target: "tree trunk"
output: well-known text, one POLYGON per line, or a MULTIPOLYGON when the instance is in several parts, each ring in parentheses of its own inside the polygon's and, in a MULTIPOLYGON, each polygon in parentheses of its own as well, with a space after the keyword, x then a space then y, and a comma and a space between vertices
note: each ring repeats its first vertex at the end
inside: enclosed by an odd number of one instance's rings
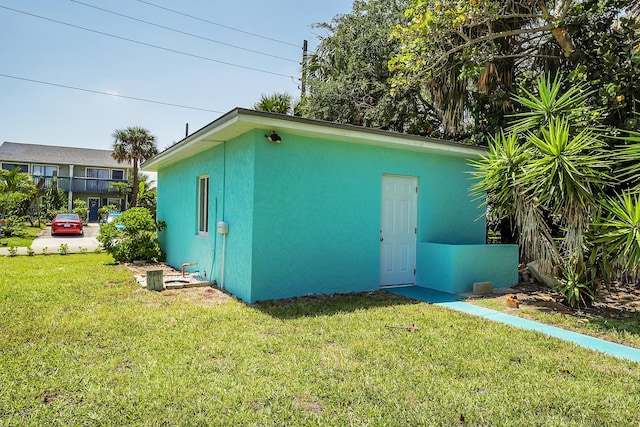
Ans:
POLYGON ((137 205, 138 187, 138 159, 139 158, 135 157, 132 159, 133 167, 133 175, 134 173, 133 181, 132 196, 131 203, 129 207, 136 207, 137 205))

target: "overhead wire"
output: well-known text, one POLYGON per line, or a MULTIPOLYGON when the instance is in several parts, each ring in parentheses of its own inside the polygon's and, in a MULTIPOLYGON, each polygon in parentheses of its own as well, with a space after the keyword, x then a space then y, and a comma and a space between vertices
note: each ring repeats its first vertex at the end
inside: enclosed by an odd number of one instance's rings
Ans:
POLYGON ((291 62, 297 63, 300 61, 251 49, 216 40, 202 36, 177 29, 154 23, 117 12, 82 2, 78 0, 70 0, 71 2, 108 13, 148 25, 196 38, 218 44, 265 56, 291 62))
POLYGON ((192 15, 172 9, 158 5, 148 1, 142 0, 137 0, 138 2, 160 9, 196 20, 231 30, 245 34, 264 39, 295 47, 299 47, 297 44, 291 43, 255 33, 247 31, 230 26, 218 23, 192 15))
POLYGON ((86 31, 121 40, 149 47, 182 55, 230 66, 257 72, 288 78, 294 78, 293 76, 281 73, 241 65, 215 59, 195 54, 185 52, 136 40, 104 32, 54 19, 35 14, 1 5, 0 8, 29 16, 86 31))
POLYGON ((142 98, 123 95, 100 91, 83 88, 67 85, 49 82, 22 77, 4 74, 0 73, 0 77, 2 77, 19 80, 46 85, 69 89, 97 94, 110 96, 144 102, 157 104, 181 108, 223 114, 223 111, 209 109, 190 106, 172 103, 142 98))

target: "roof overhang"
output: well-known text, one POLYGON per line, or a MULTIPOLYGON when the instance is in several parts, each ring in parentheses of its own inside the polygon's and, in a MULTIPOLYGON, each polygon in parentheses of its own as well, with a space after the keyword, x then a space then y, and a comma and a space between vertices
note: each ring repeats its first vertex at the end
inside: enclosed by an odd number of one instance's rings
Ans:
POLYGON ((415 151, 430 152, 465 158, 479 158, 486 152, 485 148, 432 138, 396 133, 378 129, 306 119, 298 117, 239 108, 229 112, 148 160, 141 166, 144 171, 155 171, 200 153, 255 129, 260 129, 266 132, 272 131, 321 139, 415 151))

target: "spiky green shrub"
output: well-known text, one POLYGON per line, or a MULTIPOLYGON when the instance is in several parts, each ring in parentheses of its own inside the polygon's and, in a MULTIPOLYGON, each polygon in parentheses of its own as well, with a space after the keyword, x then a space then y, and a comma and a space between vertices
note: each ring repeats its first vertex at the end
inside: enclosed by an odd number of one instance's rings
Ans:
POLYGON ((558 291, 563 294, 568 305, 573 308, 578 308, 581 306, 590 306, 594 299, 594 293, 591 287, 587 282, 586 272, 583 264, 574 266, 573 262, 569 262, 566 267, 561 268, 562 276, 559 280, 558 291))
POLYGON ((614 273, 630 275, 636 281, 640 275, 640 206, 638 194, 633 194, 626 192, 615 197, 602 200, 602 209, 593 224, 594 243, 601 246, 602 256, 611 267, 604 271, 606 278, 610 280, 616 278, 614 273))

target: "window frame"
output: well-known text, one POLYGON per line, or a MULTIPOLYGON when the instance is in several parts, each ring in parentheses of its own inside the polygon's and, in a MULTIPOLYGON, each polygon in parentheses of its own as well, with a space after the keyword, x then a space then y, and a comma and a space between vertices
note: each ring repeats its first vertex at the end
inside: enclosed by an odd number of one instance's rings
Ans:
POLYGON ((111 180, 122 181, 126 180, 125 179, 125 173, 124 169, 112 169, 111 172, 111 180), (114 176, 114 172, 121 172, 122 174, 122 178, 115 178, 114 176))
POLYGON ((198 177, 197 194, 197 234, 201 236, 208 236, 209 224, 209 206, 210 184, 210 179, 209 175, 202 175, 198 177))
POLYGON ((31 175, 35 177, 36 176, 42 177, 45 178, 51 178, 55 176, 57 177, 59 176, 60 168, 58 165, 46 164, 32 164, 31 169, 31 175), (45 173, 45 174, 37 173, 36 172, 36 168, 43 168, 45 173), (46 168, 50 168, 55 169, 50 175, 46 174, 46 168))
POLYGON ((14 167, 19 167, 22 173, 29 173, 30 167, 29 169, 29 164, 25 163, 2 162, 0 165, 0 169, 1 168, 5 170, 11 171, 16 168, 14 167), (12 167, 9 166, 14 166, 12 167))

